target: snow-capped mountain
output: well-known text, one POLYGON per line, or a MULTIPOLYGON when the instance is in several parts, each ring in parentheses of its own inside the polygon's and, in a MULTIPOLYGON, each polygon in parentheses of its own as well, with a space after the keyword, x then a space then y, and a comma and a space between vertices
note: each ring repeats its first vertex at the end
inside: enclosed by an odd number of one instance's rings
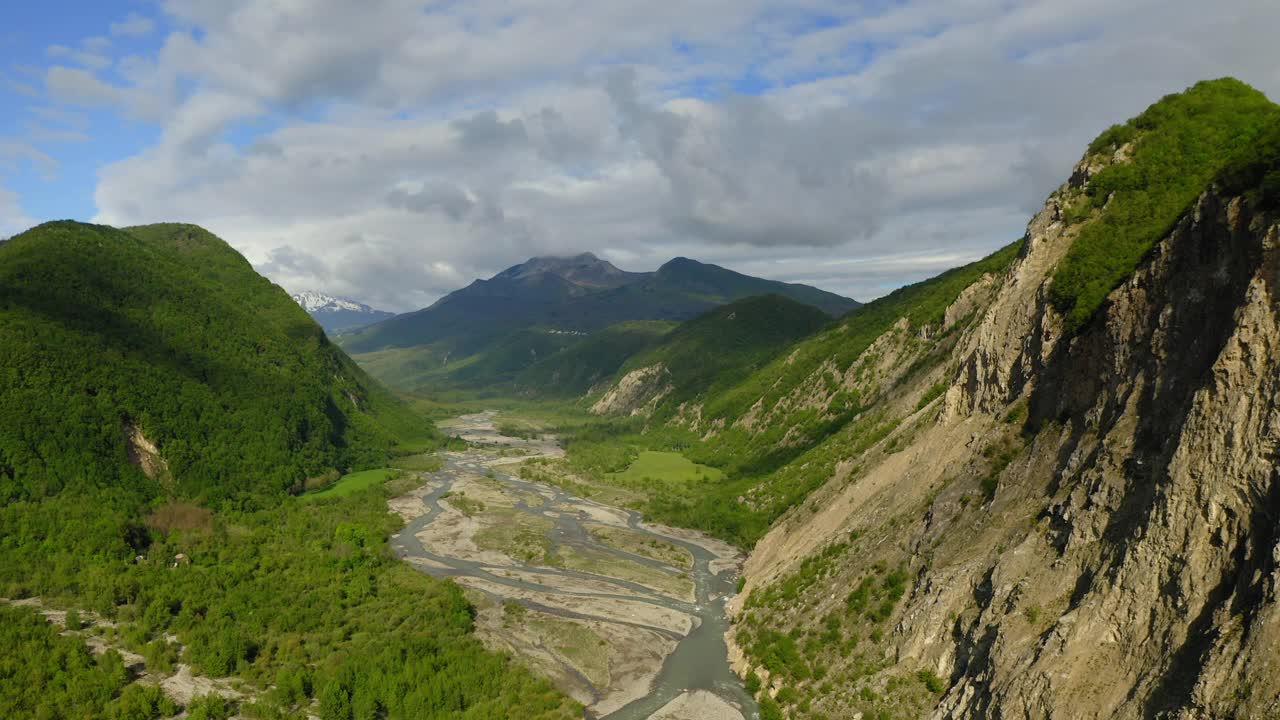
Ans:
POLYGON ((393 313, 375 309, 367 305, 345 298, 337 297, 310 290, 303 290, 290 296, 305 310, 330 334, 362 327, 392 317, 393 313))

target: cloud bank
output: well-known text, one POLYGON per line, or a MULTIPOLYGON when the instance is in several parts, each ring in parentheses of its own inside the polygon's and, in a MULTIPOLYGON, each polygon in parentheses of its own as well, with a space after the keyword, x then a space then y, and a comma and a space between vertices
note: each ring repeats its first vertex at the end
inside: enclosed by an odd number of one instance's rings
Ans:
POLYGON ((54 51, 44 91, 59 106, 104 108, 159 128, 154 144, 100 168, 94 199, 102 222, 127 224, 176 219, 203 224, 235 244, 262 270, 290 289, 313 287, 399 311, 425 306, 445 292, 535 254, 594 251, 629 269, 651 269, 673 255, 686 255, 774 278, 812 283, 865 299, 991 251, 1019 236, 1026 221, 1098 131, 1201 79, 1232 74, 1280 98, 1280 48, 1268 31, 1280 26, 1280 5, 1266 0, 1078 2, 968 0, 885 2, 699 0, 661 5, 633 0, 433 3, 404 0, 166 1, 159 22, 135 14, 102 30, 114 37, 164 33, 153 52, 102 61, 104 43, 54 51))

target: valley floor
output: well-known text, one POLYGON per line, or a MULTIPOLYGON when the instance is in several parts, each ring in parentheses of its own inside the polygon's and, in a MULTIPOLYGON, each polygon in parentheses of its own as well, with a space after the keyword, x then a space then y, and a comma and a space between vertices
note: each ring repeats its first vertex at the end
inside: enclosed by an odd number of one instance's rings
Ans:
POLYGON ((489 645, 518 654, 587 706, 593 716, 621 720, 648 718, 754 718, 758 711, 728 666, 724 636, 727 626, 724 608, 742 559, 734 547, 702 535, 643 522, 638 513, 579 498, 555 487, 521 479, 510 474, 520 462, 534 458, 559 458, 563 453, 552 437, 513 438, 498 433, 493 412, 460 417, 444 429, 470 443, 468 450, 446 453, 443 469, 421 475, 424 485, 390 501, 390 508, 406 521, 406 527, 391 540, 399 557, 428 574, 453 578, 467 589, 478 610, 477 627, 489 645))

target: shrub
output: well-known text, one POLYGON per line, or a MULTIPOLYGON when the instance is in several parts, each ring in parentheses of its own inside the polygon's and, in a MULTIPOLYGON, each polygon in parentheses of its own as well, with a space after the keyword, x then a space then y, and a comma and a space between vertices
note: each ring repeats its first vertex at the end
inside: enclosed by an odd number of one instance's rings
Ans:
POLYGON ((930 387, 921 397, 916 406, 917 411, 921 410, 943 394, 946 390, 948 385, 944 380, 930 387))
MULTIPOLYGON (((120 696, 109 708, 106 717, 110 720, 154 720, 175 715, 178 709, 175 703, 157 686, 134 683, 125 687, 120 696)), ((200 719, 190 716, 195 720, 200 719)))
POLYGON ((929 669, 922 669, 917 672, 917 677, 924 685, 929 692, 935 694, 941 694, 946 688, 946 682, 929 669))
POLYGON ((208 694, 196 697, 187 705, 188 720, 228 720, 236 711, 236 704, 220 695, 208 694))
POLYGON ((1136 134, 1136 130, 1131 124, 1115 124, 1098 136, 1090 145, 1088 149, 1090 155, 1095 155, 1107 152, 1112 152, 1132 140, 1136 134))
POLYGON ((784 716, 777 702, 770 698, 767 695, 759 699, 760 713, 761 720, 784 720, 784 716))
POLYGON ((774 697, 775 701, 781 705, 788 705, 795 704, 800 698, 798 691, 788 685, 778 690, 774 697))
POLYGON ((144 645, 143 654, 146 666, 149 671, 156 673, 170 673, 175 669, 178 659, 178 646, 167 641, 163 638, 158 638, 144 645))

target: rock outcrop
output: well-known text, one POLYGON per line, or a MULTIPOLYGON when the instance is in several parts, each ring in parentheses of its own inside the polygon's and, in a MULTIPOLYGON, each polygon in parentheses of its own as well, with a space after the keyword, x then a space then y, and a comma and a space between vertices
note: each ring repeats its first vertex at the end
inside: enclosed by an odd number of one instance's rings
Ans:
POLYGON ((598 415, 623 414, 636 415, 648 415, 653 409, 672 389, 669 372, 665 366, 660 363, 633 370, 627 373, 614 385, 608 389, 592 407, 591 412, 598 415))
POLYGON ((121 431, 125 440, 127 455, 131 464, 140 469, 147 478, 154 480, 170 481, 172 478, 167 461, 163 458, 158 447, 146 437, 139 426, 130 419, 126 418, 121 420, 121 431))
MULTIPOLYGON (((748 651, 764 627, 799 638, 818 637, 824 617, 855 617, 853 587, 890 588, 888 569, 897 568, 907 580, 882 620, 830 620, 825 638, 857 649, 815 650, 813 665, 848 691, 812 692, 813 711, 846 718, 872 703, 902 716, 1034 718, 1272 717, 1280 712, 1280 513, 1280 219, 1215 189, 1207 191, 1084 328, 1070 335, 1048 299, 1052 275, 1079 228, 1065 222, 1059 199, 1072 189, 1069 182, 1030 223, 1022 254, 1002 279, 985 278, 948 317, 981 310, 981 319, 961 339, 940 375, 949 386, 937 406, 913 411, 914 395, 888 388, 884 408, 906 418, 880 445, 851 460, 802 508, 793 509, 757 546, 747 564, 748 591, 734 600, 738 640, 748 651), (788 599, 788 582, 809 588, 788 599)), ((738 669, 768 677, 760 652, 739 654, 738 669)), ((817 689, 819 681, 791 676, 790 682, 817 689)), ((1087 160, 1072 175, 1088 180, 1087 160)))

